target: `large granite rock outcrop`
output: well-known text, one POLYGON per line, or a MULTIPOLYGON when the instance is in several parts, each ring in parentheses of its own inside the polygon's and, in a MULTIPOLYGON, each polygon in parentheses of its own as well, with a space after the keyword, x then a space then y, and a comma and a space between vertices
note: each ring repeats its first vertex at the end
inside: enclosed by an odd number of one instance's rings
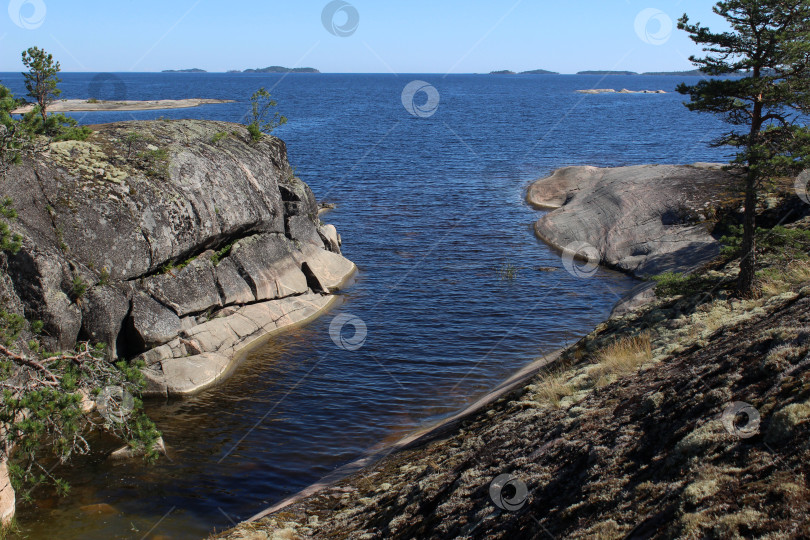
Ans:
POLYGON ((612 168, 577 166, 560 169, 530 185, 527 196, 528 202, 538 208, 552 210, 535 223, 536 235, 558 249, 576 251, 586 245, 594 247, 588 253, 598 253, 599 263, 639 277, 653 275, 668 271, 686 271, 719 255, 719 243, 710 233, 707 214, 732 193, 739 179, 719 165, 698 163, 693 165, 646 165, 612 168))
POLYGON ((13 169, 2 186, 2 196, 11 198, 20 216, 12 226, 23 238, 22 249, 15 255, 3 255, 15 295, 23 302, 26 318, 43 320, 46 345, 54 349, 70 348, 81 338, 107 343, 110 357, 142 357, 148 364, 149 393, 165 395, 193 392, 219 379, 230 367, 234 353, 266 333, 310 318, 328 305, 333 293, 354 272, 355 266, 340 254, 340 239, 333 227, 319 222, 317 201, 309 187, 293 175, 283 141, 270 136, 254 143, 243 126, 224 122, 159 120, 151 122, 128 122, 96 126, 88 141, 53 142, 46 153, 13 169))

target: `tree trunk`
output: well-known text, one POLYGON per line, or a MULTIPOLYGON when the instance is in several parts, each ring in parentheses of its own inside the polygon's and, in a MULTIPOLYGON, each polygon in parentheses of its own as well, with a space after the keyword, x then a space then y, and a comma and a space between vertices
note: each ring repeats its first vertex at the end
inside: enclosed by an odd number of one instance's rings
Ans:
POLYGON ((748 298, 752 296, 755 275, 756 249, 755 237, 756 225, 755 219, 757 198, 756 187, 756 178, 754 173, 749 170, 746 181, 743 232, 741 248, 740 271, 737 283, 737 289, 739 296, 748 298))

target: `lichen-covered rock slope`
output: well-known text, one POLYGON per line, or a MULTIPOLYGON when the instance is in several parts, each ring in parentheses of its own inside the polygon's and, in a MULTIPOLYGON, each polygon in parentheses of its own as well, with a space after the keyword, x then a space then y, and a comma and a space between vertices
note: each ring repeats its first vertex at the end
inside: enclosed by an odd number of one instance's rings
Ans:
POLYGON ((309 187, 293 175, 282 140, 268 136, 254 143, 243 126, 224 122, 159 120, 98 125, 87 141, 53 142, 42 155, 13 169, 1 188, 3 197, 11 197, 19 215, 12 228, 23 237, 22 250, 2 261, 10 279, 3 286, 6 299, 23 307, 28 320, 43 320, 47 345, 54 349, 67 349, 83 338, 106 343, 111 357, 143 358, 147 363, 148 395, 175 395, 193 393, 217 381, 230 369, 234 356, 251 342, 275 330, 308 319, 327 307, 339 287, 352 275, 356 266, 341 255, 340 238, 333 226, 320 223, 317 201, 309 187))

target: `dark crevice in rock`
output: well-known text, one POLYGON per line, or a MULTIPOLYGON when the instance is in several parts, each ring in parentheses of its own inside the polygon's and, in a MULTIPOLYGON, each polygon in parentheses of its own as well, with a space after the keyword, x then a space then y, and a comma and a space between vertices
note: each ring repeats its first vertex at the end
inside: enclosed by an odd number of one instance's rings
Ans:
POLYGON ((256 283, 253 278, 242 265, 236 259, 232 259, 239 275, 247 284, 250 289, 254 299, 258 298, 258 288, 256 283))
MULTIPOLYGON (((145 229, 141 226, 140 231, 148 247, 148 255, 149 259, 148 263, 148 267, 152 267, 153 262, 155 258, 154 249, 151 241, 145 229)), ((132 278, 132 280, 138 279, 140 278, 132 278)))
MULTIPOLYGON (((225 292, 224 288, 219 277, 215 271, 215 283, 220 299, 220 301, 223 307, 228 307, 229 305, 227 302, 227 296, 225 292)), ((255 299, 255 294, 254 297, 255 299)))
POLYGON ((309 263, 304 262, 301 266, 301 270, 305 277, 306 277, 307 285, 313 292, 324 294, 328 294, 329 292, 320 282, 317 277, 308 264, 309 263))
POLYGON ((116 341, 116 353, 119 358, 133 358, 146 350, 145 342, 143 343, 135 329, 134 319, 132 314, 133 310, 134 298, 129 300, 129 311, 122 321, 121 328, 116 341))
MULTIPOLYGON (((125 282, 132 282, 137 281, 165 273, 164 266, 178 264, 195 259, 207 251, 218 251, 231 244, 258 234, 281 235, 281 233, 273 232, 267 232, 260 230, 260 224, 255 223, 244 227, 237 228, 226 234, 213 236, 195 244, 194 248, 183 252, 176 257, 162 261, 160 266, 140 275, 126 279, 125 282)), ((143 236, 146 237, 145 231, 143 236)))
MULTIPOLYGON (((33 169, 33 173, 40 188, 40 193, 47 203, 49 209, 53 209, 55 208, 54 204, 48 197, 42 180, 36 167, 33 169)), ((46 209, 49 219, 53 229, 54 237, 59 245, 61 235, 52 210, 46 209)))
POLYGON ((293 238, 290 226, 290 220, 289 216, 285 216, 284 221, 285 232, 284 233, 286 237, 292 240, 293 238))

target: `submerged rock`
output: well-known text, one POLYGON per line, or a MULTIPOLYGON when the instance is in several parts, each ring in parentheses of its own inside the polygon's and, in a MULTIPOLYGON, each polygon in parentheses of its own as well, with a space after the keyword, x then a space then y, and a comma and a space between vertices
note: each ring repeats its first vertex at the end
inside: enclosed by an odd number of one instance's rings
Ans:
POLYGON ((66 350, 83 338, 108 344, 110 358, 142 356, 150 360, 149 374, 157 394, 186 393, 210 385, 229 369, 236 349, 269 332, 312 316, 328 306, 332 294, 354 272, 355 266, 340 254, 340 239, 333 227, 320 223, 316 198, 307 185, 293 175, 283 141, 269 135, 254 143, 244 126, 219 121, 163 121, 127 122, 96 126, 88 140, 51 143, 47 152, 12 169, 1 194, 12 199, 19 215, 12 228, 24 238, 18 254, 4 256, 14 294, 23 302, 26 318, 43 320, 46 347, 66 350), (231 307, 235 315, 254 304, 259 305, 276 300, 273 317, 259 319, 248 331, 229 317, 208 321, 212 313, 231 307), (172 354, 158 353, 168 346, 172 354))

